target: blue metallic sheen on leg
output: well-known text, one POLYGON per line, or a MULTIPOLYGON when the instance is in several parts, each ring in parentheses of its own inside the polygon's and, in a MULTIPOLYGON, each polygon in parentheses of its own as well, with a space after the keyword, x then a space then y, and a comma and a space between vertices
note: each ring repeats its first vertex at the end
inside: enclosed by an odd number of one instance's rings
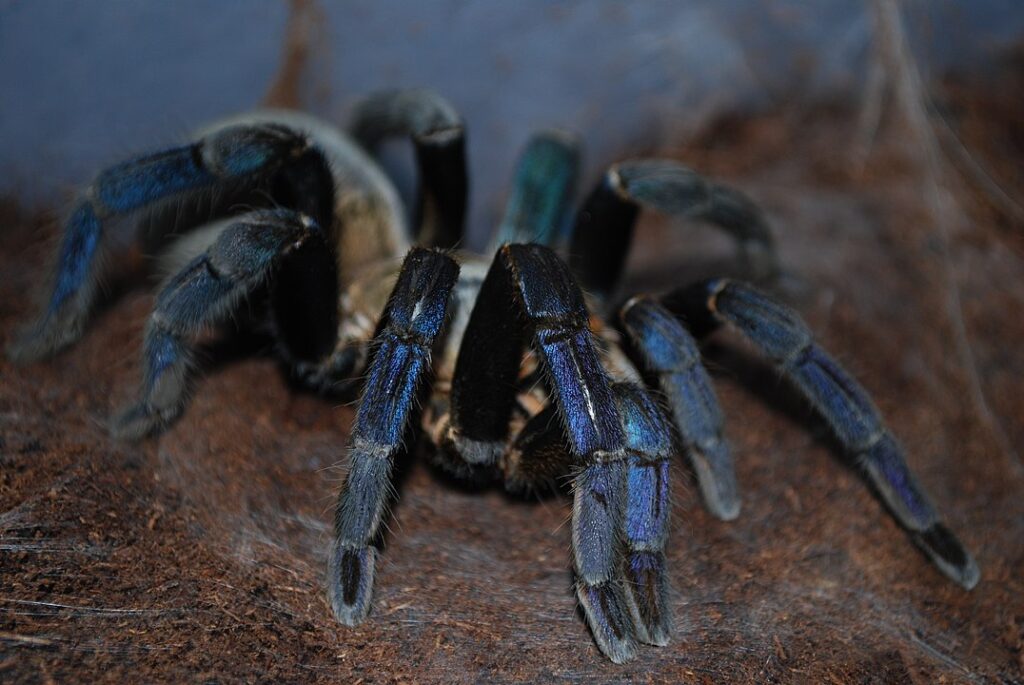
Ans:
POLYGON ((108 213, 119 214, 132 211, 167 196, 214 183, 218 179, 200 164, 196 144, 174 148, 136 159, 108 168, 98 176, 93 186, 96 198, 108 213))
POLYGON ((58 260, 58 268, 55 286, 48 308, 48 313, 53 313, 83 286, 91 276, 90 271, 102 233, 102 227, 91 204, 83 201, 73 213, 69 222, 58 260))

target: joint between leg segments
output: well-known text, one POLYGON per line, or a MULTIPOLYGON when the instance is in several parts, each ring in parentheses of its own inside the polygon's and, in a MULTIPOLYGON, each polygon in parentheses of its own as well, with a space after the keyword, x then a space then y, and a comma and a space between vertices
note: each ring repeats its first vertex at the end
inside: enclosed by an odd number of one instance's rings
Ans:
POLYGON ((438 438, 435 442, 440 448, 454 451, 464 461, 472 466, 483 466, 497 464, 507 449, 504 442, 479 440, 466 437, 450 423, 450 417, 442 422, 437 434, 438 438))
POLYGON ((849 452, 854 455, 859 459, 866 453, 876 446, 885 437, 892 437, 887 430, 882 429, 874 432, 869 435, 867 439, 860 443, 854 444, 849 446, 849 452))
POLYGON ((395 327, 389 327, 385 332, 385 337, 393 343, 407 347, 416 354, 425 355, 429 355, 430 351, 430 342, 425 336, 409 330, 396 330, 395 327))
POLYGON ((366 457, 376 459, 389 459, 396 446, 383 444, 355 438, 352 443, 352 453, 358 453, 362 457, 366 457))
POLYGON ((718 320, 724 319, 718 310, 717 300, 719 296, 731 282, 729 279, 714 279, 707 284, 707 298, 706 302, 708 312, 718 320))
POLYGON ((83 191, 80 202, 76 208, 76 211, 80 211, 84 205, 88 206, 94 217, 101 222, 115 215, 117 212, 105 204, 99 195, 97 186, 95 182, 83 191))
POLYGON ((596 450, 589 455, 589 462, 597 464, 607 464, 627 460, 628 454, 626 449, 612 451, 604 450, 596 450))
POLYGON ((810 357, 812 351, 815 345, 815 341, 809 337, 804 343, 778 362, 779 370, 786 374, 790 374, 791 370, 799 366, 810 357))

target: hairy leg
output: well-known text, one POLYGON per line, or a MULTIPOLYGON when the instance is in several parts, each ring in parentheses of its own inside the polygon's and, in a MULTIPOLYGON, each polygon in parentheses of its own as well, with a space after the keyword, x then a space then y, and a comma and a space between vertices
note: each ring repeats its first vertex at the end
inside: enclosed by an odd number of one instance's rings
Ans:
POLYGON ((661 410, 644 389, 636 385, 619 382, 613 387, 627 443, 627 465, 625 511, 623 534, 625 553, 622 561, 627 599, 639 640, 656 645, 667 645, 671 630, 671 612, 668 602, 668 578, 665 555, 670 505, 669 477, 672 442, 670 428, 661 410))
POLYGON ((578 595, 599 648, 615 662, 631 660, 636 652, 636 633, 623 585, 621 539, 626 513, 627 442, 609 380, 592 341, 584 300, 565 264, 548 248, 537 245, 507 245, 499 250, 486 277, 466 329, 453 380, 451 421, 443 442, 473 464, 498 464, 508 438, 509 422, 516 400, 518 376, 526 344, 531 341, 542 365, 572 462, 581 466, 574 479, 573 545, 578 595))
POLYGON ((435 93, 427 90, 411 89, 384 91, 370 96, 356 107, 350 129, 354 138, 368 150, 373 150, 383 139, 398 135, 410 135, 414 144, 420 180, 415 239, 425 244, 447 248, 455 247, 462 240, 468 195, 468 177, 465 158, 465 125, 451 104, 435 93))
MULTIPOLYGON (((621 522, 621 571, 623 594, 638 640, 657 645, 667 645, 671 630, 671 609, 667 602, 669 584, 664 553, 667 537, 670 506, 669 473, 673 446, 670 426, 661 409, 645 389, 635 384, 622 382, 611 385, 626 441, 626 458, 623 511, 621 522)), ((566 447, 563 429, 558 419, 558 406, 550 405, 527 422, 499 463, 508 490, 519 492, 542 489, 576 472, 580 467, 566 447)))
POLYGON ((394 458, 401 446, 420 387, 428 369, 432 347, 444 324, 451 291, 458 276, 458 267, 452 259, 440 253, 416 248, 409 253, 381 319, 380 330, 373 342, 373 356, 368 369, 349 448, 349 470, 338 501, 335 517, 335 537, 328 563, 328 597, 337 619, 348 626, 357 624, 368 614, 373 584, 376 550, 373 546, 391 494, 391 476, 394 458))
POLYGON ((669 309, 682 316, 697 331, 707 331, 722 323, 728 323, 743 334, 760 349, 809 401, 828 424, 844 449, 853 456, 891 513, 910 533, 915 542, 944 574, 969 590, 977 583, 980 573, 974 559, 946 526, 908 466, 902 449, 884 424, 880 415, 865 391, 836 361, 814 342, 812 334, 797 314, 749 285, 723 279, 714 279, 671 294, 664 299, 669 309))
POLYGON ((105 226, 112 218, 127 214, 169 197, 216 186, 225 182, 270 171, 302 153, 308 145, 303 137, 284 127, 265 125, 221 129, 191 144, 139 157, 102 171, 85 192, 83 198, 70 214, 59 250, 49 299, 38 319, 8 350, 10 357, 23 361, 43 358, 74 342, 81 336, 97 294, 105 226))
POLYGON ((660 390, 670 408, 676 429, 687 452, 697 478, 705 504, 712 513, 723 520, 732 520, 739 515, 740 502, 731 452, 723 434, 724 418, 709 377, 701 362, 700 352, 694 339, 667 309, 650 297, 635 297, 620 310, 621 323, 644 372, 652 384, 660 390))
POLYGON ((579 144, 572 136, 560 131, 544 131, 531 136, 518 161, 513 186, 506 204, 505 213, 492 246, 492 251, 507 243, 536 243, 555 248, 562 239, 569 207, 574 195, 580 162, 579 144))
POLYGON ((242 215, 222 230, 212 245, 168 280, 159 293, 147 326, 143 348, 143 381, 138 402, 120 413, 112 422, 111 431, 116 437, 128 439, 138 438, 161 429, 180 414, 186 404, 189 376, 193 355, 193 338, 204 329, 227 318, 245 297, 266 280, 283 259, 292 252, 310 243, 317 243, 319 249, 326 250, 319 227, 312 220, 287 210, 269 210, 242 215))
POLYGON ((759 279, 774 274, 777 266, 773 240, 769 226, 762 212, 752 201, 739 191, 706 178, 675 161, 650 159, 627 161, 613 165, 584 203, 577 216, 570 243, 570 265, 584 289, 608 297, 619 283, 632 240, 633 228, 641 208, 656 210, 670 216, 703 220, 719 226, 736 240, 742 265, 752 278, 759 279))

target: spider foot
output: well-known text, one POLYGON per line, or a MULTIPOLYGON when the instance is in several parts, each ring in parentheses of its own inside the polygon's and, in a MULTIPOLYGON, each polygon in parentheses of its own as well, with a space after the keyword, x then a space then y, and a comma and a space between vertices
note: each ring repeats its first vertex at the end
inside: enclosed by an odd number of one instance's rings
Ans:
POLYGON ((664 554, 659 552, 636 552, 628 555, 624 562, 623 574, 626 580, 625 594, 638 638, 641 642, 657 646, 664 646, 669 643, 671 630, 671 614, 667 603, 668 587, 664 554))
POLYGON ((950 530, 941 522, 937 522, 923 531, 912 533, 912 538, 915 543, 929 558, 942 573, 969 591, 980 581, 980 570, 974 559, 950 530))
POLYGON ((334 543, 328 564, 328 596, 333 613, 342 624, 349 626, 355 626, 362 622, 369 612, 375 569, 376 551, 374 547, 350 548, 334 543))
POLYGON ((69 308, 46 316, 36 323, 22 330, 6 348, 7 357, 12 361, 19 364, 26 364, 45 359, 77 341, 84 331, 85 318, 69 308))
POLYGON ((601 651, 615 663, 620 664, 631 660, 636 656, 637 646, 634 637, 635 630, 625 593, 617 582, 613 581, 591 584, 581 580, 577 584, 577 593, 593 635, 601 651))
POLYGON ((180 415, 182 407, 176 406, 161 410, 143 403, 139 403, 125 408, 112 417, 108 426, 108 430, 114 439, 122 441, 135 441, 161 432, 180 415))
POLYGON ((741 505, 732 458, 727 444, 721 439, 701 447, 694 446, 690 450, 690 458, 705 505, 712 514, 723 521, 733 521, 740 515, 741 505))

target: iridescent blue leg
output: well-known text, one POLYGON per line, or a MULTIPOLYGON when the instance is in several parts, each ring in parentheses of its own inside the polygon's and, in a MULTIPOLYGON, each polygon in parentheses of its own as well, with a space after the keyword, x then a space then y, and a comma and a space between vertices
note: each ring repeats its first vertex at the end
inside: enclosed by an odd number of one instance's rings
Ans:
POLYGON ((68 219, 57 257, 56 270, 49 299, 38 320, 7 351, 13 359, 27 361, 45 357, 78 339, 82 334, 97 293, 105 224, 114 217, 127 214, 163 199, 203 188, 211 188, 230 180, 267 172, 302 152, 307 146, 305 139, 289 130, 278 126, 241 126, 221 129, 195 143, 143 156, 107 169, 98 175, 68 219))
MULTIPOLYGON (((614 383, 612 388, 626 441, 626 470, 621 535, 621 574, 624 599, 638 639, 648 644, 665 645, 669 640, 671 629, 671 609, 668 603, 669 584, 664 552, 667 534, 670 505, 669 470, 673 450, 671 428, 662 411, 643 388, 629 383, 614 383)), ((548 487, 580 466, 567 451, 563 429, 558 420, 558 407, 550 405, 529 420, 501 461, 506 487, 514 492, 548 487)))
POLYGON ((384 138, 410 135, 414 144, 420 180, 416 217, 416 240, 423 244, 447 248, 454 248, 462 240, 468 196, 468 177, 465 158, 465 125, 451 104, 437 94, 427 90, 412 89, 385 91, 370 96, 356 107, 350 129, 353 135, 367 150, 373 150, 384 138))
POLYGON ((639 640, 649 644, 664 645, 668 643, 671 630, 671 611, 668 602, 668 577, 664 550, 667 538, 670 503, 669 474, 673 446, 670 427, 661 410, 644 389, 630 384, 620 383, 613 386, 624 431, 626 435, 627 453, 626 499, 623 531, 626 550, 622 563, 627 598, 639 640))
POLYGON ((621 162, 611 167, 580 209, 573 229, 570 247, 571 267, 585 290, 607 296, 613 292, 620 278, 631 244, 634 225, 641 208, 651 209, 676 217, 703 220, 721 227, 736 240, 742 269, 756 279, 771 276, 778 269, 771 230, 761 210, 746 196, 733 188, 717 183, 674 161, 652 159, 621 162))
POLYGON ((723 433, 724 418, 709 377, 701 362, 700 352, 694 339, 671 313, 651 297, 635 297, 620 310, 620 320, 646 375, 667 400, 676 428, 694 469, 705 503, 712 513, 725 521, 738 517, 740 506, 732 455, 723 433))
POLYGON ((111 431, 118 438, 135 439, 161 429, 181 413, 187 400, 188 381, 193 355, 193 338, 204 329, 227 318, 244 298, 267 279, 283 258, 307 243, 318 242, 321 249, 326 250, 320 230, 312 220, 287 210, 257 211, 240 217, 224 228, 210 247, 167 281, 159 293, 147 326, 143 350, 143 379, 140 398, 137 403, 120 413, 112 422, 111 431))
POLYGON ((371 544, 379 537, 379 528, 392 491, 391 478, 394 456, 401 447, 420 388, 429 366, 431 349, 444 324, 450 294, 458 276, 458 265, 442 253, 414 248, 406 258, 381 320, 379 331, 373 342, 373 356, 368 368, 349 448, 349 471, 339 497, 335 515, 335 537, 328 563, 328 597, 336 618, 346 625, 356 625, 368 614, 373 584, 376 550, 371 544))
POLYGON ((573 461, 582 468, 574 479, 574 509, 572 531, 578 595, 599 648, 614 662, 623 662, 635 656, 635 631, 622 584, 620 541, 625 507, 626 441, 608 378, 591 339, 583 297, 564 263, 548 248, 537 245, 506 245, 498 252, 484 282, 466 328, 453 379, 451 421, 445 441, 448 448, 456 450, 473 463, 497 463, 507 443, 510 419, 518 388, 518 377, 525 347, 530 340, 542 363, 573 461))
POLYGON ((555 247, 562 241, 569 207, 574 195, 580 160, 579 146, 576 140, 562 131, 546 131, 534 135, 523 150, 517 164, 514 183, 506 205, 505 213, 492 246, 492 251, 507 243, 535 243, 555 247))
POLYGON ((979 570, 973 558, 945 525, 908 466, 902 449, 886 427, 865 390, 814 341, 811 333, 796 313, 748 285, 717 278, 671 294, 665 300, 670 309, 681 315, 698 330, 707 330, 722 322, 730 323, 759 348, 812 404, 828 424, 846 451, 855 458, 891 513, 911 534, 914 540, 940 570, 968 590, 978 582, 979 570))

